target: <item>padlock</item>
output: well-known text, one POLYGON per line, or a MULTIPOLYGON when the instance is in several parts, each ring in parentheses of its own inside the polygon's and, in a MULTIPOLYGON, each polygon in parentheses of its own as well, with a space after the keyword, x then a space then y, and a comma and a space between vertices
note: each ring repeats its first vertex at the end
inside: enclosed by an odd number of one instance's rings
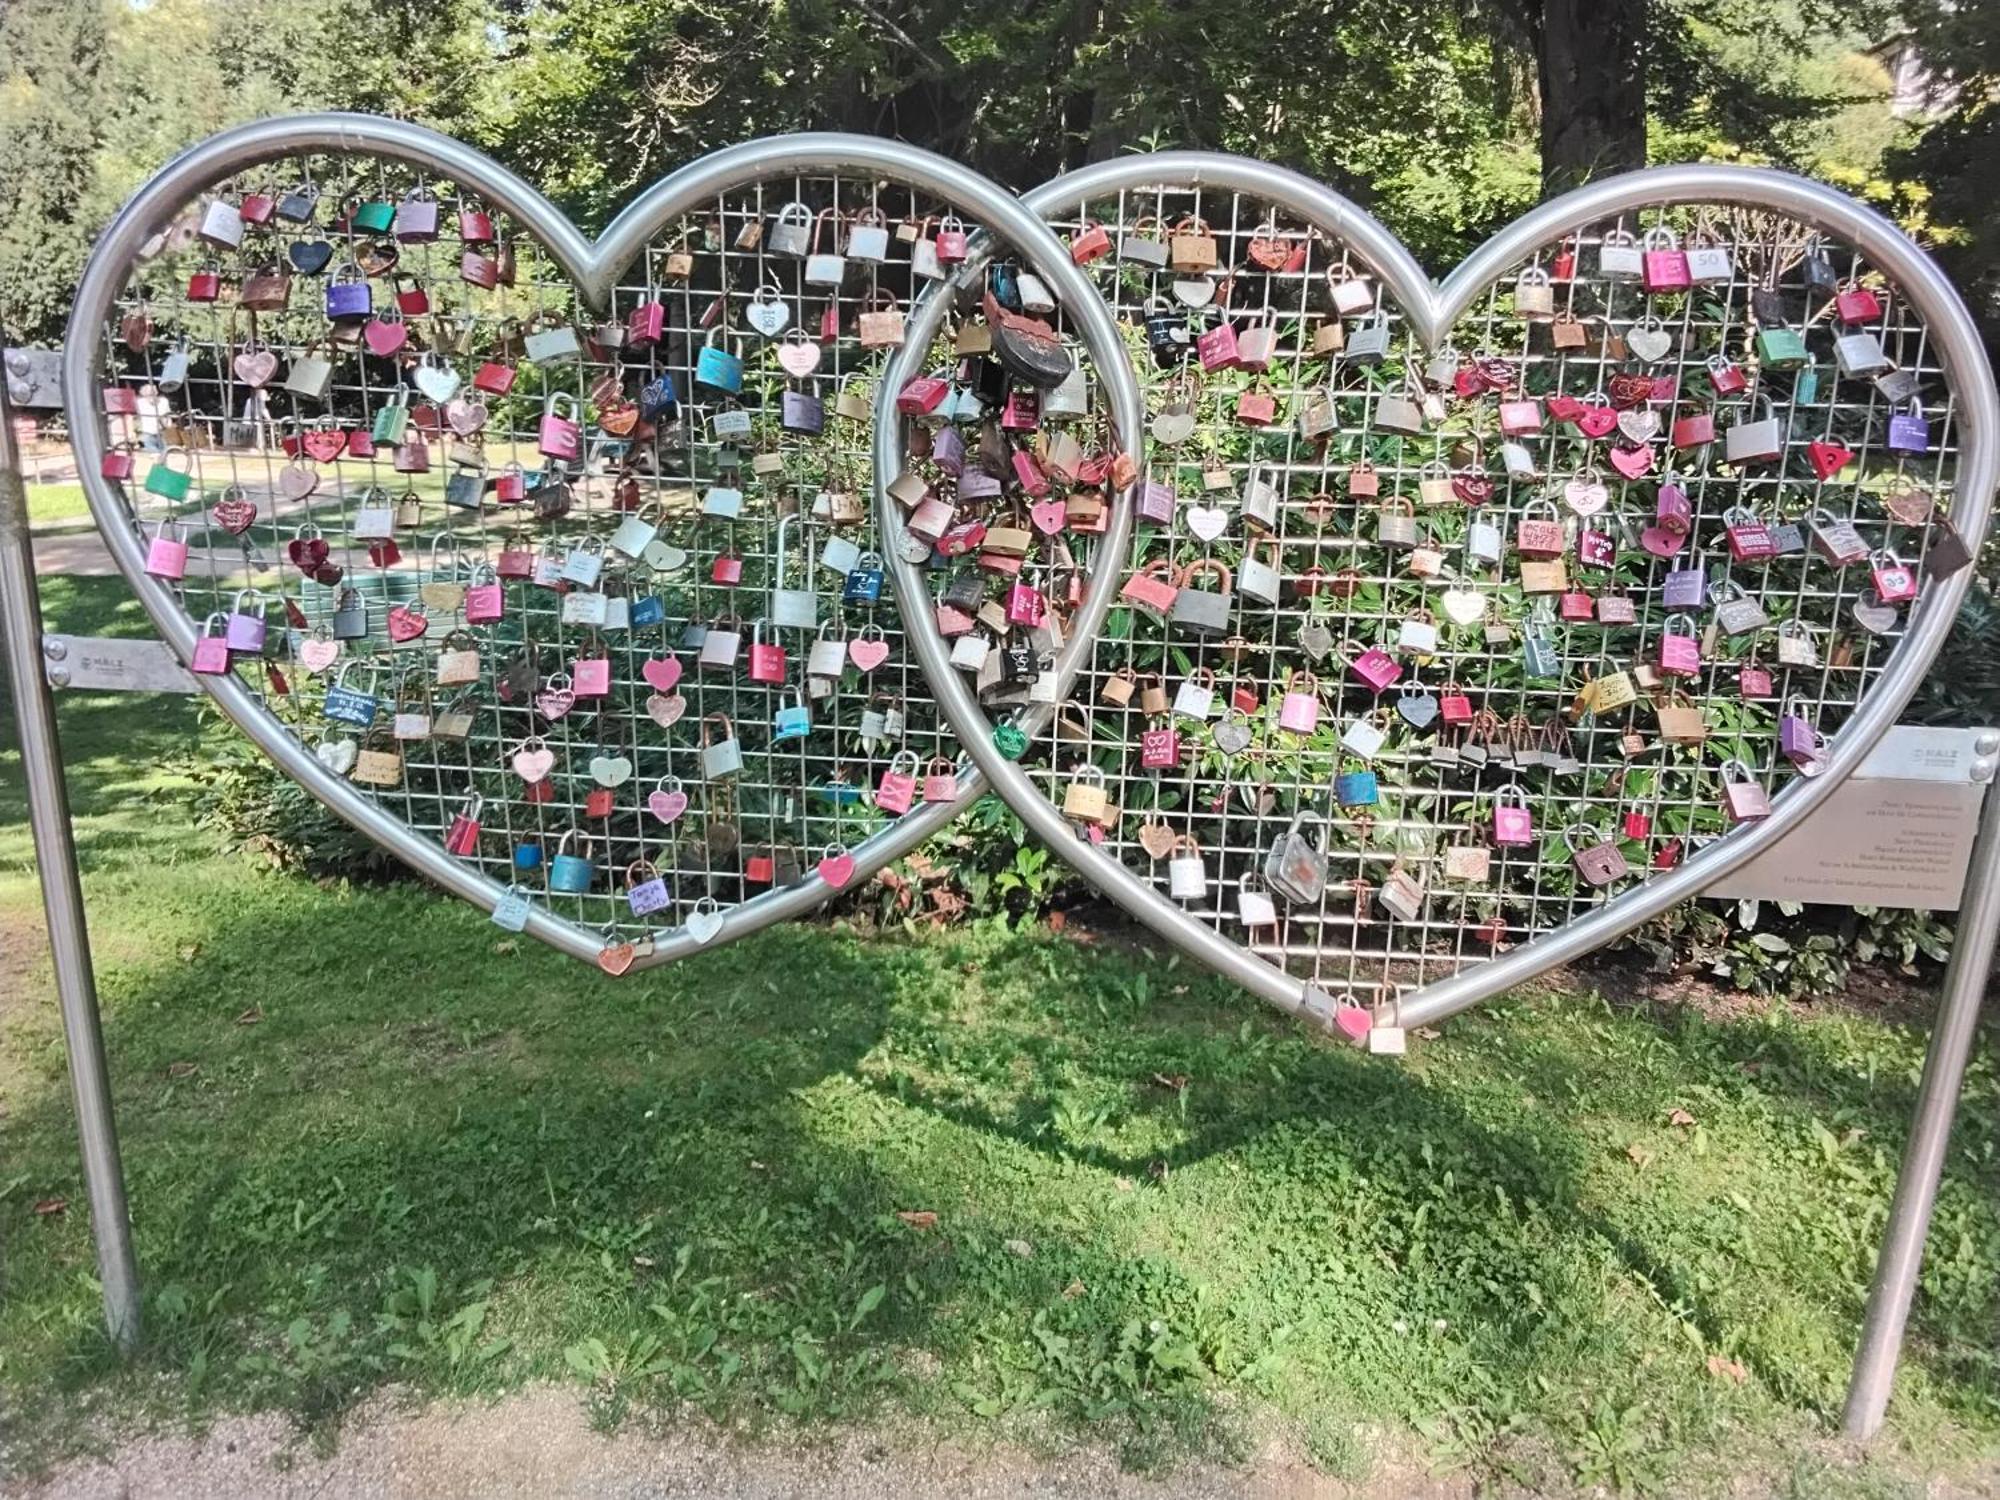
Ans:
POLYGON ((1192 634, 1218 637, 1227 633, 1233 601, 1233 576, 1228 566, 1214 559, 1203 559, 1189 564, 1177 578, 1171 616, 1174 625, 1192 634), (1219 579, 1219 587, 1213 591, 1196 586, 1197 575, 1219 579))
POLYGON ((773 714, 772 743, 783 743, 805 738, 810 734, 812 723, 810 709, 797 690, 793 689, 789 696, 789 701, 781 703, 773 714))
POLYGON ((1836 363, 1841 375, 1847 378, 1864 378, 1876 375, 1889 368, 1890 363, 1876 335, 1866 332, 1852 331, 1836 337, 1834 344, 1836 363))
POLYGON ((1769 817, 1771 807, 1767 791, 1744 762, 1738 759, 1730 759, 1722 762, 1718 769, 1723 785, 1723 804, 1725 812, 1733 825, 1769 817))
POLYGON ((804 258, 811 250, 815 220, 811 209, 801 201, 795 200, 784 205, 773 218, 768 230, 763 237, 765 245, 771 253, 796 258, 804 258))
POLYGON ((1534 843, 1533 820, 1527 793, 1519 784, 1510 783, 1495 792, 1492 820, 1491 843, 1501 847, 1523 847, 1534 843))
POLYGON ((1303 669, 1294 669, 1289 676, 1280 706, 1279 723, 1281 728, 1297 734, 1310 735, 1317 730, 1321 707, 1317 680, 1312 673, 1303 669))
POLYGON ((1699 610, 1705 606, 1707 599, 1707 580, 1705 571, 1698 558, 1692 566, 1669 570, 1662 581, 1662 601, 1669 609, 1684 610, 1699 610))
POLYGON ((926 803, 952 803, 958 800, 959 787, 955 768, 950 760, 941 756, 935 758, 929 763, 922 785, 922 800, 926 803))
POLYGON ((1578 530, 1576 556, 1580 566, 1601 570, 1614 569, 1617 561, 1616 541, 1611 533, 1584 526, 1578 530))
POLYGON ((740 619, 733 615, 723 615, 708 624, 701 638, 697 653, 697 664, 704 669, 733 670, 740 654, 742 635, 740 619))
POLYGON ((1893 413, 1889 420, 1886 447, 1891 452, 1908 455, 1929 453, 1930 449, 1930 427, 1922 412, 1921 401, 1912 400, 1910 411, 1893 413))
POLYGON ((1352 332, 1345 334, 1344 363, 1363 368, 1379 364, 1387 355, 1391 332, 1386 313, 1378 308, 1361 321, 1352 332))
POLYGON ((169 446, 150 466, 144 485, 145 491, 173 502, 185 501, 189 493, 192 479, 192 456, 185 447, 169 446), (176 458, 183 467, 174 468, 176 458))
POLYGON ((345 587, 337 594, 330 626, 333 637, 338 640, 352 640, 365 638, 369 633, 368 607, 362 595, 352 587, 345 587))
POLYGON ((1820 666, 1820 656, 1812 627, 1799 619, 1788 619, 1779 624, 1777 632, 1777 655, 1779 663, 1786 666, 1815 667, 1820 666))
POLYGON ((1815 776, 1823 769, 1825 748, 1820 735, 1795 702, 1789 701, 1783 707, 1779 722, 1779 747, 1782 754, 1804 775, 1815 776))
POLYGON ((1837 517, 1825 509, 1816 507, 1808 513, 1806 518, 1811 537, 1811 546, 1826 560, 1838 568, 1866 559, 1869 551, 1867 543, 1849 519, 1837 517))
POLYGON ((1836 295, 1834 304, 1836 316, 1844 324, 1850 326, 1876 321, 1883 316, 1883 308, 1880 300, 1873 291, 1849 280, 1836 295))
POLYGON ((583 855, 569 853, 572 840, 578 838, 578 830, 570 829, 563 833, 557 845, 557 851, 549 864, 547 882, 550 893, 580 894, 588 891, 594 879, 594 867, 591 861, 592 842, 588 836, 583 836, 583 855))
POLYGON ((266 598, 259 590, 247 588, 236 593, 226 624, 226 641, 231 653, 254 655, 263 651, 268 636, 265 618, 266 598))
POLYGON ((909 811, 916 799, 918 757, 914 751, 905 749, 897 752, 883 772, 874 794, 874 804, 880 810, 900 815, 909 811))
POLYGON ((1196 666, 1180 685, 1173 700, 1173 712, 1175 716, 1206 722, 1213 713, 1216 695, 1214 671, 1204 666, 1196 666))
POLYGON ((1738 563, 1764 561, 1778 556, 1778 548, 1770 529, 1754 512, 1739 506, 1732 506, 1723 511, 1725 533, 1733 560, 1738 563))
POLYGON ((226 674, 230 668, 230 649, 225 638, 229 617, 218 610, 207 616, 196 638, 189 661, 190 671, 208 675, 226 674))
POLYGON ((1606 232, 1600 243, 1598 254, 1598 269, 1600 276, 1612 280, 1635 280, 1642 276, 1644 265, 1639 244, 1628 231, 1620 228, 1606 232))
POLYGON ((727 338, 719 327, 708 332, 697 355, 694 379, 696 385, 729 396, 739 395, 742 390, 743 360, 733 350, 715 341, 727 338))
POLYGON ((1891 605, 1909 601, 1917 597, 1919 587, 1914 571, 1902 562, 1893 551, 1883 548, 1870 553, 1868 558, 1874 588, 1882 603, 1891 605))
POLYGON ((1543 560, 1560 557, 1567 546, 1563 524, 1558 518, 1554 502, 1544 499, 1533 499, 1523 505, 1516 535, 1516 549, 1524 559, 1543 560))
POLYGON ((1075 771, 1066 786, 1062 807, 1065 816, 1077 822, 1100 823, 1105 820, 1109 805, 1105 773, 1098 766, 1086 764, 1075 771))
POLYGON ((188 556, 188 545, 182 535, 180 523, 172 518, 158 523, 147 549, 144 569, 149 575, 166 580, 179 580, 185 578, 188 556))
POLYGON ((1592 887, 1605 887, 1631 874, 1630 866, 1618 844, 1587 824, 1579 822, 1564 829, 1563 836, 1565 844, 1571 852, 1573 865, 1580 878, 1592 887))
POLYGON ((766 622, 761 618, 752 622, 747 675, 750 681, 766 685, 780 685, 786 680, 788 667, 787 654, 782 646, 763 640, 766 622))
POLYGON ((1362 650, 1349 649, 1348 669, 1353 676, 1379 695, 1403 676, 1403 666, 1390 653, 1378 646, 1372 646, 1362 650))
POLYGON ((1317 814, 1301 810, 1267 852, 1263 868, 1263 884, 1275 895, 1294 905, 1309 906, 1319 902, 1324 891, 1327 872, 1327 859, 1323 849, 1303 831, 1306 821, 1319 822, 1317 814))
POLYGON ((842 603, 848 604, 873 605, 881 600, 885 583, 885 566, 883 558, 877 552, 862 553, 845 576, 842 586, 842 603))
POLYGON ((1665 226, 1656 226, 1646 231, 1642 243, 1642 279, 1646 292, 1653 293, 1685 291, 1692 286, 1692 277, 1687 255, 1680 247, 1677 236, 1665 226))
POLYGON ((1675 419, 1670 432, 1670 443, 1679 451, 1703 446, 1713 441, 1715 436, 1715 426, 1712 412, 1697 412, 1675 419))
POLYGON ((329 281, 324 292, 324 310, 327 318, 336 321, 355 321, 367 319, 373 312, 372 287, 358 266, 349 263, 338 270, 329 281))
POLYGON ((1675 614, 1667 617, 1663 626, 1658 659, 1658 669, 1664 676, 1691 677, 1699 674, 1701 662, 1699 639, 1694 621, 1687 615, 1675 614))
POLYGON ((1524 317, 1548 317, 1554 314, 1554 301, 1552 281, 1547 270, 1538 265, 1531 265, 1520 272, 1514 285, 1514 308, 1517 315, 1524 317))
POLYGON ((729 717, 719 713, 706 716, 701 722, 699 752, 704 778, 713 781, 733 777, 741 770, 742 762, 740 746, 729 717))
POLYGON ((1760 366, 1779 371, 1798 369, 1806 364, 1809 358, 1809 352, 1802 333, 1792 327, 1779 325, 1759 328, 1752 341, 1752 346, 1760 366))
POLYGON ((1413 507, 1407 498, 1396 494, 1380 499, 1376 527, 1377 540, 1384 547, 1409 549, 1417 546, 1421 538, 1413 507))
POLYGON ((1724 433, 1724 457, 1731 465, 1739 465, 1770 462, 1782 458, 1786 441, 1783 426, 1768 398, 1758 396, 1758 401, 1767 415, 1756 419, 1736 422, 1724 433))
POLYGON ((1181 737, 1178 728, 1168 725, 1148 727, 1142 730, 1140 737, 1141 765, 1144 770, 1159 770, 1179 768, 1181 761, 1181 737))
POLYGON ((1373 806, 1379 801, 1379 784, 1377 774, 1372 770, 1363 769, 1339 772, 1334 779, 1334 794, 1336 803, 1342 807, 1373 806))
POLYGON ((1727 635, 1735 637, 1767 628, 1770 623, 1769 617, 1757 599, 1731 580, 1722 579, 1710 591, 1716 607, 1716 622, 1727 635))
MULTIPOLYGON (((1561 656, 1553 640, 1536 625, 1532 624, 1523 630, 1521 641, 1523 669, 1526 676, 1533 679, 1552 679, 1561 676, 1561 656)), ((1545 564, 1532 566, 1561 566, 1545 564)))

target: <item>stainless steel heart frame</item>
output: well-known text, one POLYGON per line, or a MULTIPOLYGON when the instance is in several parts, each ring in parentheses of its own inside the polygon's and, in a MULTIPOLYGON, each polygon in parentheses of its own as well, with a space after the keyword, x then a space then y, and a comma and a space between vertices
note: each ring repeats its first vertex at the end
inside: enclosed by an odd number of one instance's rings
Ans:
MULTIPOLYGON (((642 255, 653 234, 729 191, 768 178, 821 171, 862 173, 933 195, 1021 252, 1074 318, 1104 388, 1117 431, 1137 433, 1143 420, 1143 401, 1116 323, 1054 235, 1013 196, 952 161, 895 142, 853 135, 813 134, 763 139, 718 151, 661 180, 623 211, 594 245, 578 233, 554 203, 470 147, 424 128, 371 116, 324 114, 266 120, 218 135, 175 159, 140 190, 99 238, 78 290, 66 342, 64 374, 69 428, 92 513, 108 548, 160 633, 185 663, 198 631, 168 585, 144 572, 144 547, 121 496, 100 474, 104 422, 92 403, 104 327, 142 245, 208 188, 245 169, 304 151, 366 154, 406 163, 467 185, 538 238, 590 303, 606 306, 622 269, 642 255)), ((507 888, 449 854, 331 772, 232 675, 200 678, 223 712, 283 769, 330 809, 431 881, 489 912, 507 888)), ((820 908, 838 892, 815 874, 726 909, 720 931, 704 943, 682 927, 660 936, 634 969, 666 963, 820 908)), ((943 827, 984 788, 977 769, 962 769, 960 801, 917 808, 853 847, 854 879, 865 879, 943 827)), ((575 957, 594 961, 604 946, 602 934, 537 905, 525 931, 575 957)), ((1056 665, 1065 683, 1073 676, 1117 585, 1115 569, 1092 579, 1076 633, 1056 665)), ((942 284, 922 302, 934 326, 952 286, 942 284)))
MULTIPOLYGON (((1426 347, 1436 348, 1491 281, 1537 247, 1606 217, 1643 206, 1707 201, 1774 211, 1843 239, 1889 275, 1927 321, 1950 386, 1962 434, 1953 520, 1972 544, 1985 536, 2000 459, 2000 400, 1976 328, 1956 292, 1928 256, 1883 218, 1833 190, 1791 175, 1766 170, 1700 165, 1637 171, 1577 190, 1533 211, 1481 247, 1440 285, 1431 281, 1387 228, 1354 204, 1296 173, 1251 160, 1197 152, 1121 158, 1081 170, 1029 192, 1024 202, 1050 217, 1077 203, 1160 185, 1201 185, 1248 194, 1337 235, 1348 253, 1380 279, 1426 347)), ((1897 717, 1942 645, 1972 576, 1968 569, 1929 590, 1891 660, 1839 734, 1821 776, 1796 782, 1776 798, 1769 819, 1737 828, 1677 868, 1530 942, 1378 1009, 1377 1022, 1412 1027, 1445 1018, 1590 952, 1703 889, 1784 837, 1850 773, 1897 717)), ((919 624, 910 637, 942 711, 992 786, 1034 831, 1100 890, 1179 949, 1290 1014, 1305 1013, 1314 988, 1190 916, 1106 852, 1083 839, 1022 767, 996 750, 988 717, 951 665, 944 640, 919 624)), ((898 472, 905 423, 890 407, 876 413, 877 494, 898 472)), ((939 308, 920 309, 909 341, 884 378, 891 387, 915 372, 939 308)), ((1097 554, 1100 571, 1124 558, 1123 532, 1097 554)), ((896 562, 897 585, 906 592, 921 585, 915 569, 896 562)))

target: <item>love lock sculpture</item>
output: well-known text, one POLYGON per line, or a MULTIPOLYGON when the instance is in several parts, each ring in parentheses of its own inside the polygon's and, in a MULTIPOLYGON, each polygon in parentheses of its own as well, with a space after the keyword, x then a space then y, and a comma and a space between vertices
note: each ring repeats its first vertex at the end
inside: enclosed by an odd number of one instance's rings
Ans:
MULTIPOLYGON (((1176 946, 1283 1009, 1377 1048, 1609 941, 1779 841, 1853 771, 1919 685, 1964 597, 2000 470, 2000 401, 1972 322, 1948 282, 1894 226, 1837 193, 1776 172, 1690 165, 1614 177, 1533 210, 1435 285, 1381 224, 1313 181, 1244 159, 1177 152, 1099 164, 1016 199, 942 158, 869 137, 793 136, 718 151, 650 188, 592 245, 535 189, 453 140, 373 116, 319 115, 261 122, 198 145, 146 184, 100 239, 79 288, 62 369, 71 437, 104 541, 164 638, 234 723, 319 800, 435 883, 613 975, 671 960, 813 910, 938 830, 988 784, 1091 882, 1176 946)), ((0 587, 111 1333, 130 1347, 139 1303, 50 709, 35 677, 33 588, 9 430, 0 425, 0 587)), ((1848 1431, 1879 1427, 2000 912, 2000 820, 1989 810, 1849 1395, 1848 1431)))
MULTIPOLYGON (((1619 176, 1536 209, 1435 287, 1380 224, 1315 183, 1253 161, 1176 153, 1095 166, 1030 193, 1145 352, 1150 450, 1118 602, 1035 770, 1021 766, 935 631, 911 630, 944 714, 1009 805, 1092 882, 1180 948, 1285 1009, 1393 1051, 1405 1026, 1447 1015, 1602 943, 1699 890, 1794 827, 1893 722, 1949 629, 1985 529, 1996 464, 1993 382, 1966 311, 1929 261, 1890 224, 1834 193, 1774 172, 1689 166, 1619 176)), ((909 443, 917 417, 877 413, 878 490, 891 497, 949 483, 909 443)), ((921 310, 887 380, 903 382, 923 367, 921 310)), ((896 584, 907 597, 924 579, 899 563, 896 584)))
MULTIPOLYGON (((156 624, 230 718, 325 804, 434 881, 612 974, 665 961, 811 909, 912 848, 979 793, 910 658, 886 559, 908 536, 876 530, 866 492, 876 378, 918 304, 963 312, 952 338, 993 378, 925 398, 968 424, 990 414, 1016 454, 1043 431, 1033 393, 1048 388, 1048 432, 1075 447, 1099 492, 1141 416, 1137 388, 1111 315, 1049 231, 1009 196, 951 162, 883 141, 805 136, 757 142, 709 157, 653 187, 593 247, 535 190, 456 142, 387 120, 328 115, 264 122, 197 146, 147 185, 106 232, 85 274, 72 322, 66 384, 74 443, 100 529, 156 624), (985 278, 1034 307, 1033 317, 981 301, 985 278)), ((1070 570, 1075 648, 1048 633, 1037 661, 1065 691, 1116 585, 1070 570)), ((968 511, 929 536, 943 552, 1003 554, 968 511)))

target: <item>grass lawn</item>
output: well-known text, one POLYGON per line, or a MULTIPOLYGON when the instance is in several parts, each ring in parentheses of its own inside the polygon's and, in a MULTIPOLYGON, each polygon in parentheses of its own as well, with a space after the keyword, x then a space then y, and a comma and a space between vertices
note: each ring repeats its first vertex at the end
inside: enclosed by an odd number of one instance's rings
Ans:
MULTIPOLYGON (((796 927, 616 985, 418 889, 318 889, 209 851, 160 764, 191 735, 186 703, 75 698, 64 705, 151 1342, 129 1370, 107 1352, 13 764, 0 759, 0 1418, 22 1467, 71 1451, 108 1425, 277 1406, 329 1441, 348 1407, 391 1382, 428 1395, 566 1380, 605 1422, 691 1402, 735 1425, 901 1413, 1058 1444, 1078 1433, 1118 1443, 1134 1465, 1236 1453, 1275 1428, 1331 1471, 1361 1479, 1386 1453, 1552 1495, 1608 1488, 1668 1495, 1917 1496, 1925 1475, 1987 1476, 1999 1441, 2000 1100, 1989 1048, 1975 1064, 1888 1436, 1860 1461, 1831 1438, 1923 1047, 1914 1028, 1779 1009, 1726 1021, 1611 1004, 1577 982, 1465 1016, 1402 1064, 1327 1045, 1211 979, 1106 936, 1089 943, 1045 931, 866 935, 840 924, 796 927)), ((137 625, 115 579, 51 587, 56 629, 137 625)))
POLYGON ((74 523, 87 526, 89 519, 88 507, 80 482, 29 483, 25 488, 31 526, 45 526, 57 523, 74 523))

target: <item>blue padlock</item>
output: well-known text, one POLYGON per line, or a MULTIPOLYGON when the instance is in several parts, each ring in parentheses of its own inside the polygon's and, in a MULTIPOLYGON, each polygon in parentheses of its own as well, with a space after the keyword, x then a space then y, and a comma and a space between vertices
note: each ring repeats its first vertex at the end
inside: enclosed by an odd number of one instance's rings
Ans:
POLYGON ((514 847, 512 859, 515 870, 526 872, 539 869, 543 862, 543 851, 540 843, 531 841, 518 844, 514 847))
POLYGON ((579 856, 568 852, 571 840, 578 836, 574 829, 564 832, 549 868, 548 887, 552 893, 579 894, 589 891, 595 871, 589 858, 590 840, 586 837, 584 841, 585 855, 579 856))
POLYGON ((325 289, 325 313, 330 320, 364 319, 372 315, 372 288, 359 269, 350 265, 338 272, 325 289))
POLYGON ((881 600, 885 577, 883 560, 879 554, 870 552, 862 555, 846 575, 842 593, 843 604, 875 604, 881 600))
POLYGON ((678 395, 671 376, 664 371, 643 387, 639 395, 638 404, 642 420, 651 421, 670 408, 678 405, 678 395))
POLYGON ((1560 656, 1551 638, 1531 628, 1523 634, 1523 664, 1526 675, 1531 678, 1550 679, 1560 676, 1560 656))
POLYGON ((1335 777, 1334 790, 1336 801, 1341 807, 1370 806, 1376 804, 1379 796, 1378 777, 1372 770, 1360 770, 1341 773, 1335 777))
POLYGON ((632 629, 641 629, 661 624, 665 617, 664 601, 655 595, 648 594, 636 597, 630 602, 629 623, 632 629))
POLYGON ((1892 415, 1889 422, 1886 445, 1889 451, 1902 454, 1924 454, 1930 450, 1930 432, 1929 423, 1922 414, 1921 401, 1913 401, 1910 412, 1899 412, 1892 415))
POLYGON ((773 724, 772 743, 776 743, 802 739, 809 735, 812 727, 810 708, 803 700, 797 690, 793 689, 791 695, 792 702, 780 706, 774 715, 773 724))
MULTIPOLYGON (((698 355, 695 373, 695 383, 731 395, 741 394, 743 365, 741 358, 727 348, 712 342, 705 342, 698 355)), ((709 336, 711 340, 721 336, 719 330, 712 330, 709 336)))
POLYGON ((354 665, 350 663, 344 665, 332 684, 326 690, 323 705, 323 713, 327 719, 363 728, 371 725, 379 709, 379 696, 373 691, 376 676, 370 668, 367 691, 347 685, 347 678, 354 665))

